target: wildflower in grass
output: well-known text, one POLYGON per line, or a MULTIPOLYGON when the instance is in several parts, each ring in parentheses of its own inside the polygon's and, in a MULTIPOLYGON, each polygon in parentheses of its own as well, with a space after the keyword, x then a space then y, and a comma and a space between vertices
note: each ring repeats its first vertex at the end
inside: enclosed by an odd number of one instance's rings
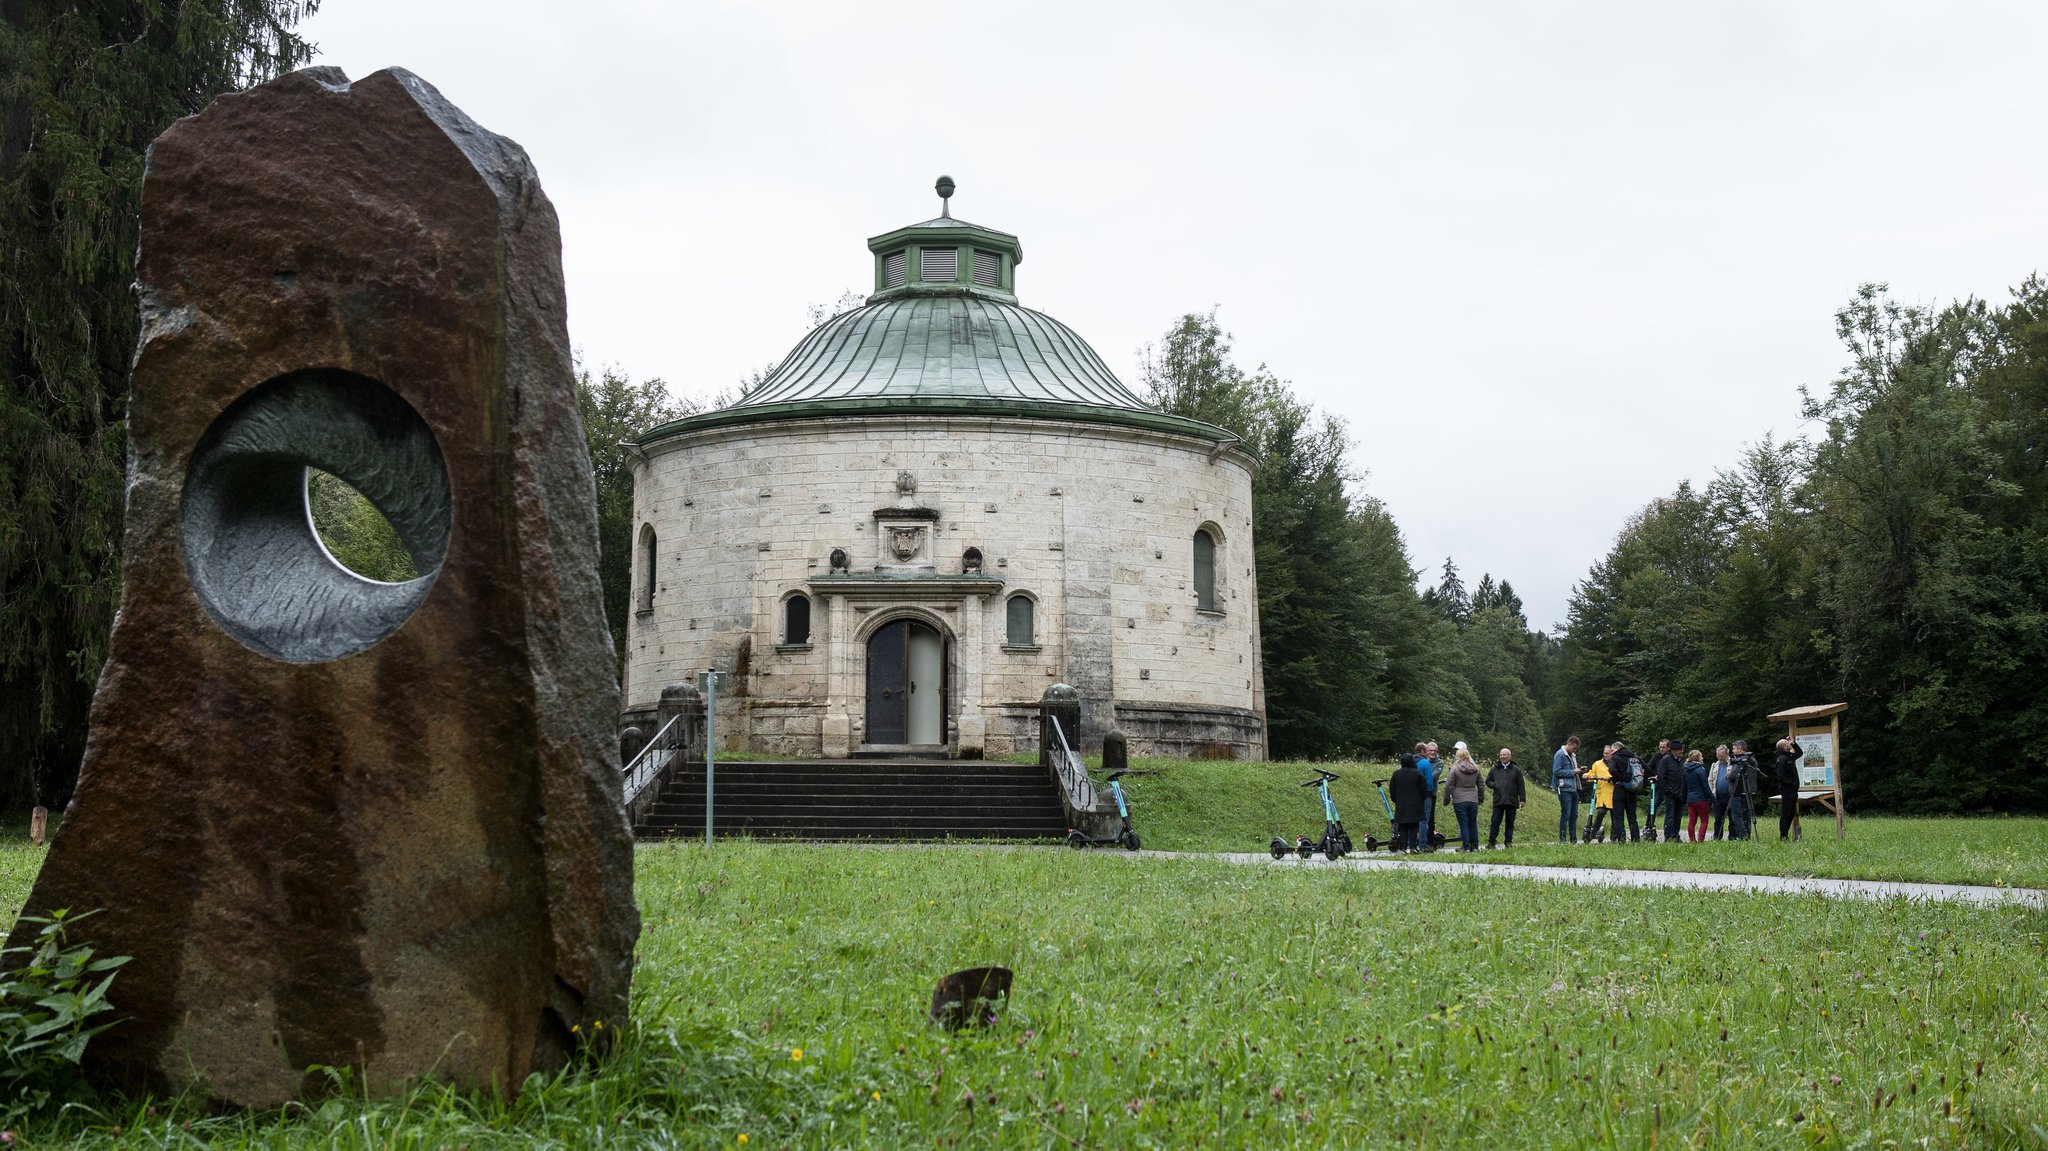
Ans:
POLYGON ((804 1052, 801 1047, 791 1049, 790 1054, 791 1061, 796 1062, 801 1062, 804 1057, 804 1052))
POLYGON ((878 1102, 881 1100, 881 1092, 877 1089, 871 1092, 871 1100, 878 1102))
POLYGON ((749 1136, 745 1133, 740 1133, 735 1140, 738 1145, 745 1145, 749 1143, 749 1136))

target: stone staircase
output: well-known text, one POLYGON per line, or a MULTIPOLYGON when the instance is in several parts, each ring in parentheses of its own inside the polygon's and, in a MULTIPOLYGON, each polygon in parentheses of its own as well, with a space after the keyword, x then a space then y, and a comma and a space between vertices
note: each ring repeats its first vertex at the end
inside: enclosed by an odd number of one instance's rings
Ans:
MULTIPOLYGON (((747 837, 815 841, 1062 840, 1068 828, 1058 788, 1046 766, 991 761, 873 758, 785 762, 719 761, 716 766, 715 833, 718 837, 747 837)), ((640 839, 701 838, 704 829, 705 773, 702 762, 682 764, 670 774, 634 830, 640 839)))

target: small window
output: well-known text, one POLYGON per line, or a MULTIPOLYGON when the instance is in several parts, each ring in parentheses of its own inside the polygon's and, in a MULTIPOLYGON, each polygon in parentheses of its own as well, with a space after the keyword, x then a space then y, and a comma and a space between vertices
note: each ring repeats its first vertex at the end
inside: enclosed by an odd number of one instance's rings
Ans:
POLYGON ((1215 538, 1205 529, 1198 529, 1193 536, 1193 574, 1198 610, 1216 610, 1215 581, 1215 538))
POLYGON ((805 595, 796 595, 785 601, 784 641, 785 645, 806 645, 810 644, 811 604, 805 595))
POLYGON ((1006 646, 1027 647, 1035 645, 1035 605, 1028 596, 1018 594, 1010 597, 1007 602, 1006 646))
POLYGON ((950 248, 921 250, 920 279, 926 282, 948 282, 957 280, 957 250, 950 248))
POLYGON ((657 536, 651 525, 643 525, 641 536, 641 582, 637 606, 639 611, 650 613, 653 609, 657 570, 656 553, 657 536))
POLYGON ((907 265, 906 254, 903 250, 887 254, 883 261, 883 277, 885 287, 892 288, 904 286, 907 278, 907 265))
POLYGON ((993 288, 1000 288, 1000 277, 1001 259, 998 253, 976 249, 973 253, 972 262, 972 279, 976 285, 993 288))

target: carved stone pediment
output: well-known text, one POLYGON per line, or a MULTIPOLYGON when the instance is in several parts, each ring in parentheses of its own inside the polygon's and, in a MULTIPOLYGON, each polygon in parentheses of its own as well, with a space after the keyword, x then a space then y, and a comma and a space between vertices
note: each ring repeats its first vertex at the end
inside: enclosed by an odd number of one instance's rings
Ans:
POLYGON ((938 529, 939 513, 934 509, 919 507, 877 509, 874 513, 877 537, 875 563, 877 571, 926 572, 935 571, 933 552, 938 529))

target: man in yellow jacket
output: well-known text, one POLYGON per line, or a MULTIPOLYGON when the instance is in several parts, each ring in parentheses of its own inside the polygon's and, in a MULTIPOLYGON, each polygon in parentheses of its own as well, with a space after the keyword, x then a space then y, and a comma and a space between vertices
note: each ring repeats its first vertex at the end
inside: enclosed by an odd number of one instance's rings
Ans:
POLYGON ((1599 842, 1603 827, 1611 817, 1614 804, 1614 787, 1611 774, 1605 759, 1612 755, 1617 745, 1610 742, 1604 749, 1602 757, 1594 760, 1590 768, 1584 773, 1586 778, 1595 782, 1595 812, 1583 839, 1589 843, 1599 842))

